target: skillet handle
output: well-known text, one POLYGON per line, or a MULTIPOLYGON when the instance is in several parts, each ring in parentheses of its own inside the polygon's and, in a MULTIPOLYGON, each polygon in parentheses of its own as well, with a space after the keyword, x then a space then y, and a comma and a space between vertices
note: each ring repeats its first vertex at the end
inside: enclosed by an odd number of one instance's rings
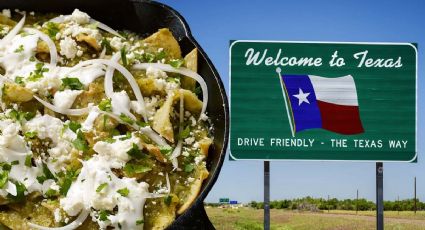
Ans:
POLYGON ((215 230, 215 228, 209 219, 205 210, 205 208, 202 200, 196 203, 173 223, 172 225, 167 228, 167 230, 215 230))

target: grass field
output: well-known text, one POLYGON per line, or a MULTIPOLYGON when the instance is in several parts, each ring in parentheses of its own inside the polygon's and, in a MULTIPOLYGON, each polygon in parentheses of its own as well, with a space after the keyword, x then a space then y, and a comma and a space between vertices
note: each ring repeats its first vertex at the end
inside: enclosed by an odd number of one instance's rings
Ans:
MULTIPOLYGON (((347 211, 337 210, 328 212, 326 211, 321 213, 303 212, 271 209, 271 229, 276 230, 367 230, 375 229, 375 212, 369 211, 365 211, 359 212, 357 216, 355 211, 347 211)), ((219 230, 226 229, 245 230, 259 230, 263 229, 263 210, 251 209, 253 208, 225 209, 209 207, 206 210, 215 227, 219 230)), ((402 212, 390 211, 384 213, 385 219, 385 229, 396 230, 425 230, 425 211, 417 212, 416 216, 413 212, 402 212)))

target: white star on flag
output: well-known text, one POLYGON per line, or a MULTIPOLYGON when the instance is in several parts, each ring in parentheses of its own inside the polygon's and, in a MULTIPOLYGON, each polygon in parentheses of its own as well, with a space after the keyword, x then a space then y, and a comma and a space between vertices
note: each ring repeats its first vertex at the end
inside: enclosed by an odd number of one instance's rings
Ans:
POLYGON ((299 89, 299 93, 294 95, 293 96, 297 98, 299 101, 298 100, 299 104, 298 103, 299 107, 303 102, 305 102, 309 104, 310 104, 310 103, 307 98, 310 94, 311 93, 304 93, 300 87, 299 89))

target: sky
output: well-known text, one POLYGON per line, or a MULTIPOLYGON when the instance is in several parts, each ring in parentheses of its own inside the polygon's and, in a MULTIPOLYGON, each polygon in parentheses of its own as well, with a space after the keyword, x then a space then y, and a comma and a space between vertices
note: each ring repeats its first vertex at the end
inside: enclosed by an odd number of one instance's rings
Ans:
MULTIPOLYGON (((398 1, 391 0, 379 1, 360 0, 352 1, 329 0, 325 1, 300 0, 294 1, 231 1, 167 0, 162 2, 170 6, 182 14, 190 26, 193 35, 206 52, 217 69, 229 93, 229 41, 242 39, 257 40, 318 41, 383 42, 418 42, 418 62, 419 66, 418 77, 418 163, 384 163, 384 200, 392 200, 413 198, 413 180, 417 177, 418 199, 425 201, 425 176, 424 136, 424 97, 423 60, 425 41, 425 1, 420 0, 414 1, 410 0, 398 1)), ((271 163, 271 200, 309 196, 316 197, 355 198, 357 188, 360 197, 375 201, 375 163, 331 162, 308 162, 280 161, 271 163)), ((228 154, 216 183, 206 199, 206 202, 218 202, 219 198, 224 197, 241 202, 259 201, 263 200, 263 161, 228 161, 228 154)))

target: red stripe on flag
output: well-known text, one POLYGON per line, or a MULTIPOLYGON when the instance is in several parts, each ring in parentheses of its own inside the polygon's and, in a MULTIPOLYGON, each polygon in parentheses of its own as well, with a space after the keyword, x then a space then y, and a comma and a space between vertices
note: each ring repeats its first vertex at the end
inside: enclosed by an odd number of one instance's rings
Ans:
POLYGON ((353 106, 339 105, 331 103, 324 102, 319 100, 317 101, 321 114, 323 129, 342 134, 349 135, 363 133, 364 131, 360 117, 358 106, 353 106))

